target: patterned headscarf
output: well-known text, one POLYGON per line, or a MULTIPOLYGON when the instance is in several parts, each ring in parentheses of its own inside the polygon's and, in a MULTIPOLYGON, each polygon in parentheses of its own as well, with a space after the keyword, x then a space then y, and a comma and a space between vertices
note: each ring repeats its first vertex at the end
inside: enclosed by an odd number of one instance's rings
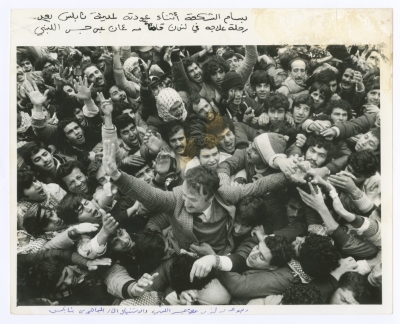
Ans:
POLYGON ((164 121, 167 122, 178 120, 184 121, 187 116, 187 112, 185 108, 182 100, 180 96, 174 89, 170 88, 162 89, 156 98, 156 104, 159 117, 164 121), (170 114, 169 111, 172 105, 173 105, 177 102, 182 103, 182 107, 183 111, 182 114, 178 119, 170 114))
POLYGON ((21 123, 17 130, 17 133, 25 133, 27 130, 31 125, 31 118, 27 113, 23 112, 21 112, 21 123))
POLYGON ((133 82, 136 89, 138 92, 140 89, 140 85, 141 81, 133 75, 132 71, 136 68, 139 67, 139 58, 135 57, 130 57, 124 62, 123 67, 124 72, 127 79, 133 82))

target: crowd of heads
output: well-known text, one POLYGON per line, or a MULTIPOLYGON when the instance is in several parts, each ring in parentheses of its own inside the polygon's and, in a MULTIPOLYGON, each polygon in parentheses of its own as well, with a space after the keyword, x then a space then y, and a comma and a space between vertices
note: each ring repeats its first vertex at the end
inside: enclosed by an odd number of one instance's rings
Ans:
MULTIPOLYGON (((154 273, 164 268, 169 287, 179 298, 190 295, 195 304, 197 299, 190 291, 203 292, 200 299, 207 304, 207 289, 212 286, 214 296, 235 303, 234 290, 220 273, 255 271, 262 273, 284 271, 297 277, 279 293, 264 294, 262 303, 276 302, 285 305, 312 304, 368 304, 381 302, 382 266, 380 259, 380 64, 385 58, 379 47, 370 45, 290 46, 159 46, 17 47, 17 199, 18 255, 38 255, 18 263, 18 305, 39 305, 54 302, 80 286, 96 273, 102 285, 113 285, 113 280, 103 280, 109 261, 126 268, 133 280, 123 285, 124 292, 112 296, 127 299, 127 288, 142 296, 132 285, 154 282, 154 273), (253 194, 256 190, 248 185, 282 173, 286 182, 271 193, 253 194), (182 204, 182 209, 161 217, 151 208, 164 202, 165 197, 182 204), (118 171, 141 181, 137 187, 127 188, 112 179, 118 171), (56 254, 56 250, 87 259, 86 267, 73 265, 74 257, 56 254), (203 262, 211 262, 212 267, 193 277, 194 269, 203 262), (151 204, 142 203, 147 197, 139 188, 153 187, 151 204), (221 232, 230 249, 217 248, 221 232), (328 294, 317 282, 331 283, 331 289, 328 294), (196 242, 197 247, 187 249, 188 237, 196 242), (229 199, 221 199, 221 191, 229 192, 229 199), (113 162, 117 171, 111 171, 113 162)), ((255 296, 239 295, 252 304, 255 296)), ((269 178, 272 186, 278 178, 269 178)), ((265 283, 250 282, 262 287, 265 283)))

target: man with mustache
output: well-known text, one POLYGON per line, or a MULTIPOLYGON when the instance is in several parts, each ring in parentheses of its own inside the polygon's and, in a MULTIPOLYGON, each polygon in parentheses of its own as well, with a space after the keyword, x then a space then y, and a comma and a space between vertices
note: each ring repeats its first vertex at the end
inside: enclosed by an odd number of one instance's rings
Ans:
POLYGON ((282 84, 280 88, 276 91, 283 94, 287 97, 287 96, 291 95, 298 95, 303 93, 303 91, 307 91, 306 88, 305 81, 307 78, 307 67, 308 69, 307 63, 304 59, 298 58, 294 58, 289 64, 290 69, 289 76, 282 84))
POLYGON ((364 100, 365 96, 365 87, 363 83, 363 77, 359 68, 355 66, 351 65, 343 65, 340 70, 341 74, 340 79, 339 77, 340 82, 338 86, 337 94, 344 100, 350 103, 351 107, 357 107, 361 106, 360 103, 364 100))
MULTIPOLYGON (((96 65, 92 64, 90 64, 85 68, 83 72, 85 76, 86 76, 89 82, 89 85, 93 84, 94 85, 90 88, 91 90, 92 97, 96 96, 98 92, 103 92, 101 93, 106 94, 109 90, 111 86, 115 83, 113 79, 106 79, 105 76, 99 69, 96 65)), ((110 64, 107 60, 105 64, 110 64)))

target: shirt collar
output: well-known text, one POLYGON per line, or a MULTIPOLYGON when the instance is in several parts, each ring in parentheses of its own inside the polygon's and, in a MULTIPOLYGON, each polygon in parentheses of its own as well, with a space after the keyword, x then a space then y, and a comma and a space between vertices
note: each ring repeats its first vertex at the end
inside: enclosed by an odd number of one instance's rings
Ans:
POLYGON ((214 199, 214 197, 211 202, 211 203, 207 209, 203 211, 203 214, 198 217, 201 218, 203 222, 207 223, 210 219, 212 215, 211 216, 212 211, 212 207, 214 199))

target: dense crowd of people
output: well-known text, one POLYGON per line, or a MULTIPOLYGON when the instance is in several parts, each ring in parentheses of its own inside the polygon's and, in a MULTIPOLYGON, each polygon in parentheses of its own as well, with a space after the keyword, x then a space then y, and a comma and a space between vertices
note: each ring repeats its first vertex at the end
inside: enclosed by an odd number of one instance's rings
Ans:
POLYGON ((380 129, 380 60, 384 59, 378 47, 369 45, 289 46, 229 46, 17 47, 17 214, 13 221, 17 222, 17 305, 229 305, 382 304, 380 129))

